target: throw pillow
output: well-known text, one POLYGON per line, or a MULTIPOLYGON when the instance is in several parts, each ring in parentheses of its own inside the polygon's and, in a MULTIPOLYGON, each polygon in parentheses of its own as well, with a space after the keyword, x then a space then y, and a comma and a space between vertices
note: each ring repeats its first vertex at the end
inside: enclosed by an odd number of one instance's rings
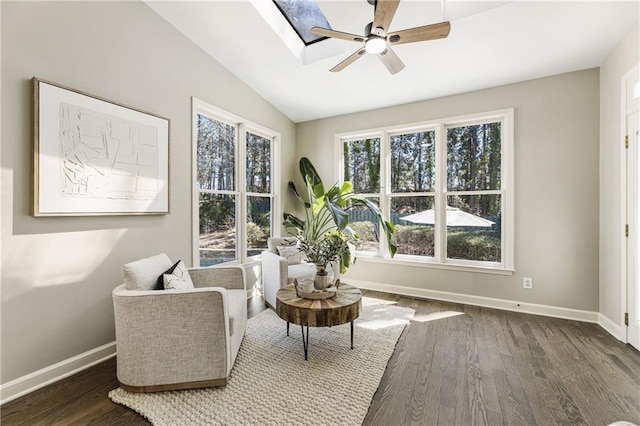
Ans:
POLYGON ((300 250, 299 246, 277 246, 277 250, 279 255, 287 260, 288 264, 292 265, 299 264, 306 261, 306 254, 300 250))
POLYGON ((180 290, 189 289, 193 289, 194 285, 191 279, 185 264, 180 260, 162 275, 163 281, 164 289, 175 289, 180 290))
POLYGON ((158 276, 166 270, 172 265, 171 261, 165 253, 125 264, 122 269, 123 278, 127 289, 132 290, 150 290, 163 288, 162 282, 158 283, 158 276))

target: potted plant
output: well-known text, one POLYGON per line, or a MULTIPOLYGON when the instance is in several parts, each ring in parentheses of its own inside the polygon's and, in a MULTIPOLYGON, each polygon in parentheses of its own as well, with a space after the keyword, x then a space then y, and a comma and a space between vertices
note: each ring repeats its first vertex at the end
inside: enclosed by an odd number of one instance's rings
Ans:
POLYGON ((306 157, 301 157, 299 164, 300 172, 306 187, 306 198, 301 195, 293 182, 289 182, 289 188, 302 205, 304 210, 304 219, 285 212, 283 225, 299 240, 301 250, 305 252, 309 261, 315 264, 319 270, 325 270, 327 264, 335 261, 337 270, 334 274, 345 273, 352 262, 354 245, 358 242, 358 235, 348 226, 349 222, 348 210, 356 206, 366 206, 377 218, 381 229, 385 235, 385 239, 392 257, 396 251, 393 237, 394 228, 392 223, 384 219, 378 206, 364 197, 353 193, 353 186, 351 182, 345 180, 341 185, 335 184, 327 190, 313 165, 306 157))

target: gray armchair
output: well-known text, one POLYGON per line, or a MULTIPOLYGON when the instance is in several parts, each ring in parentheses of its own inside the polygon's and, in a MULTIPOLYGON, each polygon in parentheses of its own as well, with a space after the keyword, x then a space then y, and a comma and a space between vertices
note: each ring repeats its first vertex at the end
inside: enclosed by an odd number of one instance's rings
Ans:
POLYGON ((267 243, 268 249, 262 252, 262 282, 263 296, 266 302, 270 307, 275 308, 276 304, 276 293, 280 288, 285 287, 296 279, 300 280, 303 278, 313 278, 315 271, 315 265, 314 265, 294 256, 287 259, 279 254, 278 248, 291 247, 297 240, 291 237, 273 237, 268 239, 267 243))
POLYGON ((149 392, 226 385, 246 330, 247 308, 243 270, 238 267, 217 267, 188 269, 195 288, 182 290, 152 290, 157 277, 162 275, 169 260, 164 254, 130 264, 138 268, 137 277, 142 281, 137 283, 123 269, 126 283, 114 288, 113 293, 117 354, 117 377, 123 389, 135 392, 149 392))

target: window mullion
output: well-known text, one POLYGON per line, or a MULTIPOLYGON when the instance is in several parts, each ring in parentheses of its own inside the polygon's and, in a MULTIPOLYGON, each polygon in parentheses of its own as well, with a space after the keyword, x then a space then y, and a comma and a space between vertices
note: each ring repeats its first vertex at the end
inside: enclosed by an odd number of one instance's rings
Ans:
POLYGON ((513 110, 509 110, 505 115, 501 122, 501 138, 502 142, 501 157, 501 166, 502 176, 501 180, 502 222, 502 261, 505 268, 514 269, 514 249, 513 245, 514 241, 514 201, 513 197, 514 193, 514 158, 513 153, 514 145, 513 110))
POLYGON ((236 245, 237 257, 242 264, 246 261, 247 253, 246 224, 247 211, 246 182, 246 157, 247 153, 246 146, 247 141, 246 134, 246 126, 242 123, 237 123, 236 166, 236 223, 236 245))
POLYGON ((447 178, 446 133, 444 125, 440 124, 436 129, 435 137, 436 139, 435 149, 436 161, 436 181, 435 190, 436 190, 435 201, 434 252, 435 262, 444 263, 446 256, 446 206, 447 202, 446 198, 447 194, 446 192, 447 186, 446 182, 447 178))
POLYGON ((192 134, 192 154, 192 190, 191 194, 192 200, 192 219, 191 252, 192 258, 191 265, 195 267, 200 267, 200 254, 199 239, 200 229, 199 225, 200 221, 200 214, 199 210, 200 200, 200 192, 198 188, 198 138, 199 134, 198 129, 198 116, 199 112, 196 101, 192 98, 192 126, 191 130, 192 134))
MULTIPOLYGON (((382 188, 380 188, 379 195, 379 206, 384 217, 390 218, 390 205, 391 179, 390 175, 391 161, 390 144, 389 140, 390 136, 389 132, 385 131, 380 136, 380 180, 382 188)), ((390 257, 391 254, 386 244, 379 244, 379 253, 382 257, 386 258, 390 257)), ((383 237, 383 232, 379 231, 380 241, 383 237)))
POLYGON ((476 190, 474 191, 446 191, 448 196, 449 195, 457 195, 461 196, 470 195, 500 195, 504 194, 504 190, 476 190))

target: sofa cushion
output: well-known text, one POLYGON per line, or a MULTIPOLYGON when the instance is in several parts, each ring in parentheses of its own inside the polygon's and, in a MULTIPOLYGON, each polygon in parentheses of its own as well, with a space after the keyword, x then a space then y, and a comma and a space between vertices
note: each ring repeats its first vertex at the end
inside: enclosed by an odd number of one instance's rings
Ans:
POLYGON ((162 275, 164 289, 175 289, 180 290, 189 289, 193 289, 194 285, 191 279, 188 271, 184 263, 181 259, 162 275))
POLYGON ((307 260, 306 255, 297 244, 293 246, 277 246, 278 254, 282 257, 286 259, 289 265, 294 265, 299 264, 307 260))
POLYGON ((122 269, 123 278, 127 289, 132 290, 145 290, 162 289, 163 287, 158 287, 158 278, 161 274, 172 266, 172 263, 165 253, 125 264, 122 269))

